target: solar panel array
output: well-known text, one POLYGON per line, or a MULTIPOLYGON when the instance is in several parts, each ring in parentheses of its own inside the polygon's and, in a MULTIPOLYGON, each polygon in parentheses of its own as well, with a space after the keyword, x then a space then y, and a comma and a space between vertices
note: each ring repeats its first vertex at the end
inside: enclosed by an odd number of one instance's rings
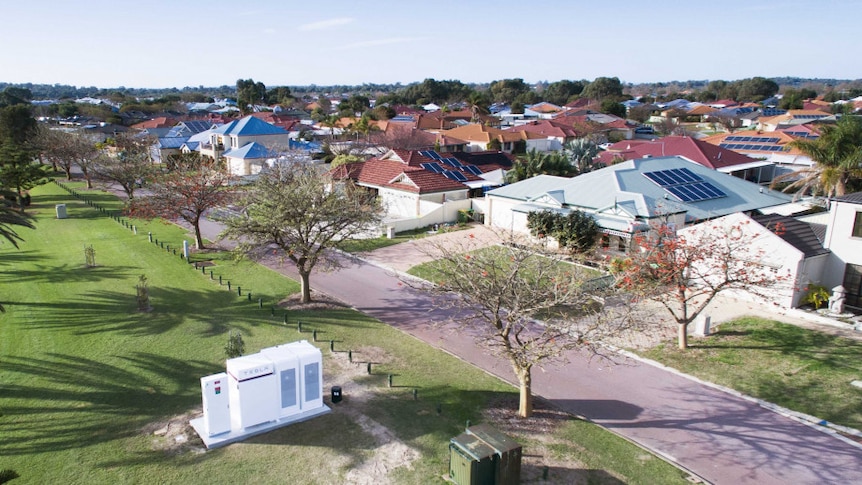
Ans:
POLYGON ((769 143, 778 143, 781 138, 771 137, 745 136, 729 136, 724 139, 724 141, 737 142, 769 143))
POLYGON ((433 162, 434 163, 424 163, 420 164, 421 167, 426 170, 430 171, 434 173, 443 173, 448 170, 445 169, 437 163, 433 162))
POLYGON ((469 165, 464 167, 461 169, 469 172, 474 175, 478 176, 482 174, 482 172, 478 167, 471 165, 469 165))
POLYGON ((441 159, 441 162, 454 167, 459 168, 463 167, 463 165, 457 158, 451 157, 447 157, 449 158, 445 158, 441 159))
POLYGON ((767 151, 774 152, 783 151, 784 147, 775 145, 746 144, 738 143, 722 143, 718 145, 721 147, 732 150, 746 150, 767 151))
POLYGON ((443 157, 440 156, 437 152, 432 150, 427 150, 429 151, 419 151, 419 154, 427 158, 431 158, 437 160, 441 160, 443 157))
POLYGON ((455 171, 451 170, 444 170, 443 175, 452 180, 462 182, 466 182, 467 178, 460 172, 455 171))
POLYGON ((824 114, 822 115, 812 114, 800 114, 798 115, 793 115, 794 120, 795 119, 820 119, 826 117, 831 115, 824 114))
POLYGON ((819 138, 819 135, 814 133, 807 132, 785 131, 787 135, 799 138, 819 138))
POLYGON ((787 113, 787 110, 775 108, 766 108, 762 110, 762 116, 769 117, 775 116, 782 115, 787 113))
POLYGON ((644 176, 664 189, 682 202, 693 202, 720 198, 728 196, 724 192, 686 168, 677 168, 673 169, 642 173, 644 176))

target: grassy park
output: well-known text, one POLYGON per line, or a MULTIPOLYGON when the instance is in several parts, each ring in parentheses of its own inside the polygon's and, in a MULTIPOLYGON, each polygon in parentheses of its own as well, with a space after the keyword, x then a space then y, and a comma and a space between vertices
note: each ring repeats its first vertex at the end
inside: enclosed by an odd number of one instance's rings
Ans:
MULTIPOLYGON (((237 262, 219 252, 200 252, 192 260, 209 262, 202 273, 173 253, 189 235, 182 228, 160 222, 115 220, 102 211, 120 209, 120 202, 107 193, 86 190, 86 197, 102 206, 102 210, 73 197, 53 183, 35 189, 29 212, 35 216, 36 230, 20 230, 24 241, 19 249, 0 243, 0 298, 7 311, 0 315, 0 468, 14 470, 22 477, 11 483, 248 483, 338 483, 379 453, 380 439, 367 419, 387 429, 396 441, 419 454, 388 473, 393 483, 434 483, 447 471, 449 439, 462 431, 465 421, 482 422, 485 408, 512 399, 516 389, 441 352, 353 310, 338 308, 302 311, 285 310, 277 303, 298 290, 298 284, 267 268, 245 261, 237 262), (230 330, 242 332, 248 354, 265 347, 319 335, 328 386, 348 377, 368 390, 363 397, 349 395, 330 414, 206 453, 196 436, 177 433, 200 408, 199 377, 224 370, 224 348, 230 330), (152 310, 139 312, 134 291, 141 275, 147 276, 152 310), (375 361, 372 376, 348 362, 346 349, 353 350, 354 362, 375 361), (85 267, 84 247, 93 246, 96 266, 85 267), (59 202, 67 204, 68 219, 56 220, 54 209, 59 202), (385 376, 394 373, 397 385, 389 389, 385 376), (335 340, 336 353, 329 353, 329 340, 335 340)), ((584 483, 683 483, 683 473, 635 446, 589 423, 568 418, 545 438, 550 461, 576 463, 584 483)), ((527 454, 533 438, 524 437, 527 454)))

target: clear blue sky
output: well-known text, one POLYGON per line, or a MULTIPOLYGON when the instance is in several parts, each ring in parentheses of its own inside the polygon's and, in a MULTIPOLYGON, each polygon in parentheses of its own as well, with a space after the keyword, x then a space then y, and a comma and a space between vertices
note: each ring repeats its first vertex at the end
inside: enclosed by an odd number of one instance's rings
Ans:
POLYGON ((237 79, 252 78, 269 86, 315 84, 408 83, 429 78, 480 82, 519 77, 529 82, 618 76, 622 82, 641 82, 786 76, 850 79, 862 78, 862 51, 858 25, 862 15, 862 0, 615 0, 471 0, 401 1, 185 0, 131 2, 124 0, 4 0, 0 46, 0 81, 108 87, 169 87, 234 85, 237 79))

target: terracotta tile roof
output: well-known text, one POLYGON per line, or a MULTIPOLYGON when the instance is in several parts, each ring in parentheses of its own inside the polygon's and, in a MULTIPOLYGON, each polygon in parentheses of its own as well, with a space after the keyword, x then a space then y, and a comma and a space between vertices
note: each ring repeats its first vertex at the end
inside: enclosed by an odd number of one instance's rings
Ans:
POLYGON ((534 112, 543 113, 554 113, 559 112, 563 110, 563 108, 557 105, 544 101, 530 106, 527 108, 534 112))
POLYGON ((595 107, 600 104, 595 101, 590 99, 584 98, 580 98, 564 105, 565 108, 574 109, 586 108, 591 107, 595 107))
POLYGON ((528 132, 541 135, 545 137, 553 137, 565 139, 579 136, 577 131, 571 126, 559 122, 555 122, 551 120, 540 120, 513 127, 507 131, 520 132, 528 132))
POLYGON ((722 100, 717 100, 710 103, 708 103, 712 106, 731 107, 738 106, 738 104, 735 100, 729 99, 720 99, 722 100))
MULTIPOLYGON (((699 140, 717 146, 723 144, 740 144, 751 145, 752 147, 773 146, 779 146, 784 147, 781 153, 797 155, 802 153, 797 149, 791 148, 787 145, 795 139, 782 131, 769 131, 747 130, 745 131, 737 131, 733 133, 721 133, 704 138, 699 140), (754 141, 742 142, 734 140, 728 140, 729 137, 774 138, 778 138, 777 142, 770 142, 754 141)), ((766 152, 754 148, 750 149, 744 149, 734 148, 733 150, 742 153, 751 153, 755 156, 763 156, 766 152)))
MULTIPOLYGON (((334 177, 339 178, 347 177, 356 180, 359 184, 377 187, 386 187, 418 194, 460 190, 466 190, 467 186, 460 182, 448 178, 442 174, 432 172, 421 167, 422 163, 440 162, 434 159, 422 156, 418 151, 408 150, 391 150, 384 155, 363 162, 340 167, 332 172, 334 177)), ((481 164, 474 164, 484 172, 503 167, 490 163, 481 164)), ((478 181, 480 178, 468 172, 460 172, 470 181, 478 181)), ((448 167, 441 163, 444 169, 448 167)), ((456 158, 461 159, 460 153, 456 158)))
POLYGON ((525 133, 519 132, 506 131, 490 127, 480 124, 469 124, 447 130, 442 134, 470 142, 479 143, 489 143, 493 138, 502 142, 511 142, 525 140, 529 136, 525 133))
POLYGON ((131 128, 139 129, 160 128, 169 128, 175 126, 178 122, 172 118, 164 117, 158 117, 153 119, 145 121, 132 125, 131 128))
POLYGON ((682 156, 708 168, 716 169, 751 163, 755 160, 749 156, 708 143, 704 141, 682 136, 670 136, 653 140, 625 140, 611 145, 608 150, 599 154, 599 159, 608 166, 616 159, 631 160, 647 157, 682 156))
POLYGON ((718 111, 717 109, 707 105, 699 105, 688 111, 688 115, 703 115, 712 113, 718 111))

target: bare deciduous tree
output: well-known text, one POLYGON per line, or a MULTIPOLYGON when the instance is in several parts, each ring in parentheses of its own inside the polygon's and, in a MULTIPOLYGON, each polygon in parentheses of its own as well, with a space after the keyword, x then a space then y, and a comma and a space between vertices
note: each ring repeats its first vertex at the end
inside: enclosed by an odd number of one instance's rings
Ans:
POLYGON ((437 305, 446 306, 453 310, 451 324, 472 337, 481 348, 507 359, 519 383, 520 397, 518 416, 530 418, 533 408, 531 373, 534 367, 565 359, 566 352, 577 347, 600 353, 602 342, 611 337, 617 337, 639 325, 638 320, 631 317, 630 308, 622 299, 611 305, 614 290, 596 283, 593 274, 581 267, 562 262, 557 255, 547 252, 541 247, 506 235, 507 244, 483 249, 466 230, 458 243, 432 244, 429 253, 434 258, 427 276, 434 284, 418 286, 437 295, 437 305))

